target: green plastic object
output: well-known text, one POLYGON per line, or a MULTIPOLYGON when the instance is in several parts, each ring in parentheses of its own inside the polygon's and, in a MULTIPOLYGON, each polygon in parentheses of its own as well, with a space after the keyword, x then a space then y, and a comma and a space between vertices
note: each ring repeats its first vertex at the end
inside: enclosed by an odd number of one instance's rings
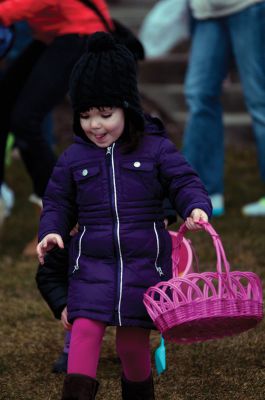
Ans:
POLYGON ((158 375, 162 374, 166 369, 166 349, 164 341, 164 339, 161 335, 161 339, 159 347, 155 350, 155 363, 158 375))
POLYGON ((14 141, 14 135, 11 133, 9 133, 7 140, 6 146, 5 159, 5 163, 8 167, 11 163, 12 159, 11 154, 13 149, 14 141))

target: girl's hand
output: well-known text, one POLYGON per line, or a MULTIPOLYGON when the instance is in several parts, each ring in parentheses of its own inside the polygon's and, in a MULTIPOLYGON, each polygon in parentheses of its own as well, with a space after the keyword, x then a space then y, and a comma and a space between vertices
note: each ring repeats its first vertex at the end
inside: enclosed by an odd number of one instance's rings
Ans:
POLYGON ((60 248, 64 248, 64 244, 62 238, 59 234, 52 233, 47 235, 46 235, 39 244, 38 244, 36 249, 39 261, 42 266, 44 263, 44 258, 47 252, 57 245, 60 248))
POLYGON ((68 321, 68 318, 67 307, 65 307, 62 312, 61 315, 61 321, 63 326, 65 330, 71 330, 72 326, 68 321))
POLYGON ((201 226, 197 223, 200 221, 208 222, 208 217, 206 213, 202 210, 198 208, 194 209, 193 209, 190 215, 186 220, 185 223, 188 229, 191 230, 201 229, 201 226))
POLYGON ((79 226, 78 222, 70 232, 70 236, 73 237, 78 233, 79 226))

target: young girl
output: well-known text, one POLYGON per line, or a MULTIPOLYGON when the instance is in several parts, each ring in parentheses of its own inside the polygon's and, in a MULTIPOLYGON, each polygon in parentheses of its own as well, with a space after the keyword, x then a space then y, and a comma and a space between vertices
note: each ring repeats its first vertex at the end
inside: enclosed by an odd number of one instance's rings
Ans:
POLYGON ((116 346, 122 366, 122 398, 152 400, 154 396, 149 343, 150 329, 155 329, 143 304, 143 295, 147 288, 172 277, 171 252, 171 240, 163 221, 162 199, 168 195, 178 214, 183 218, 190 229, 197 229, 199 219, 207 221, 211 213, 211 203, 205 190, 197 175, 177 151, 173 143, 167 139, 161 122, 144 116, 140 104, 136 78, 136 68, 133 56, 124 46, 116 44, 109 34, 99 32, 91 36, 87 51, 75 66, 70 81, 70 94, 74 112, 75 143, 63 153, 55 167, 44 197, 44 207, 40 223, 38 251, 39 260, 43 264, 45 254, 55 246, 63 248, 71 228, 78 222, 79 233, 71 240, 67 323, 72 324, 72 333, 68 363, 68 372, 64 384, 62 399, 95 399, 98 386, 96 377, 101 345, 106 326, 117 325, 116 346))

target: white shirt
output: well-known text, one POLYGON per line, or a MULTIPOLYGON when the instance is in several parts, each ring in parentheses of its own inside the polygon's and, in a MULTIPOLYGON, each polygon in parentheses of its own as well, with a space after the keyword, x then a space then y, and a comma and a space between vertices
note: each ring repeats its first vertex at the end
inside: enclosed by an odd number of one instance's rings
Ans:
POLYGON ((261 2, 265 0, 189 0, 193 16, 198 19, 203 19, 220 17, 230 15, 234 13, 242 10, 247 7, 261 2))

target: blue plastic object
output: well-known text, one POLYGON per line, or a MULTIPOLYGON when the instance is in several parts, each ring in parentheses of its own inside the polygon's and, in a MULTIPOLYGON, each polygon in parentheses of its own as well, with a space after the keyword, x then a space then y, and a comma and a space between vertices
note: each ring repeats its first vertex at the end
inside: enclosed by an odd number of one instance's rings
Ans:
POLYGON ((161 335, 161 339, 159 347, 155 350, 155 363, 158 375, 159 375, 165 371, 166 369, 166 349, 164 341, 164 339, 161 335))

